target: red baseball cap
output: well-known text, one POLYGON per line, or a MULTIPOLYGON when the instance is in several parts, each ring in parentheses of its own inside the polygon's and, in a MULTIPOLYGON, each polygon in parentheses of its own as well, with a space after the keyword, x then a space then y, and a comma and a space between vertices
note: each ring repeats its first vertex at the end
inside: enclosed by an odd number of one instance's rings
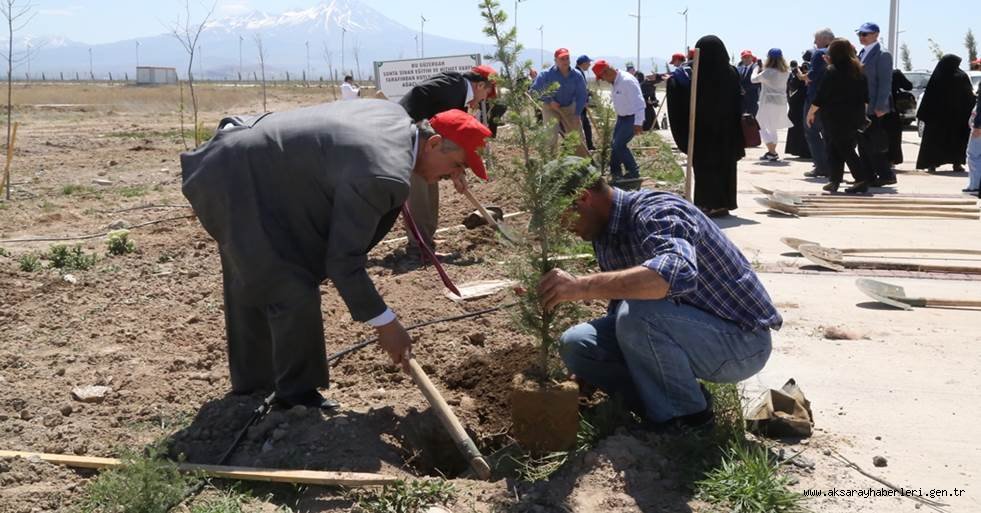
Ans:
POLYGON ((485 139, 491 136, 490 130, 482 124, 474 117, 459 109, 452 109, 438 114, 429 120, 432 127, 438 134, 455 143, 464 150, 467 166, 479 177, 484 180, 489 179, 482 159, 476 151, 485 145, 485 139))
POLYGON ((671 60, 672 61, 679 60, 679 59, 683 61, 685 60, 685 55, 681 53, 676 53, 672 55, 671 60))
POLYGON ((496 87, 496 81, 491 77, 497 73, 495 69, 487 65, 480 65, 472 68, 472 72, 484 77, 489 84, 490 90, 488 94, 488 98, 497 98, 496 87))
POLYGON ((603 73, 610 67, 607 61, 603 59, 600 59, 595 62, 592 68, 593 72, 597 78, 600 78, 603 73))
POLYGON ((751 57, 755 59, 755 57, 751 51, 749 50, 743 50, 740 54, 741 58, 750 57, 751 57))
POLYGON ((570 54, 569 50, 566 48, 559 48, 554 52, 554 56, 556 59, 564 57, 568 57, 570 54))

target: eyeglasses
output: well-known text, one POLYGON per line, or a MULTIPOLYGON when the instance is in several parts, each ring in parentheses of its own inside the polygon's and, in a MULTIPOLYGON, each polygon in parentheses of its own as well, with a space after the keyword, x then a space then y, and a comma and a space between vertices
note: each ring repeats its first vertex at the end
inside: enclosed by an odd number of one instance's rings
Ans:
POLYGON ((866 32, 860 32, 857 34, 861 37, 865 37, 871 34, 872 33, 866 32))

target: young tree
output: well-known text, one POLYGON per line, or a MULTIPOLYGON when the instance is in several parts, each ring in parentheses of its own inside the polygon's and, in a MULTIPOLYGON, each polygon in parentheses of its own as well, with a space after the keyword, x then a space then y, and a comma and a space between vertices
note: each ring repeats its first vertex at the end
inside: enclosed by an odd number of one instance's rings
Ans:
MULTIPOLYGON (((6 146, 9 150, 11 145, 12 109, 12 93, 13 67, 29 57, 29 54, 18 55, 14 53, 13 43, 15 33, 26 27, 35 15, 34 6, 32 0, 0 0, 0 12, 6 22, 8 33, 8 43, 7 50, 3 56, 7 64, 6 140, 6 146)), ((10 201, 11 191, 11 181, 7 178, 5 188, 6 199, 10 201)))
POLYGON ((361 48, 360 45, 359 40, 356 36, 354 44, 352 51, 354 59, 355 59, 357 80, 360 81, 362 80, 359 56, 361 48))
POLYGON ((263 41, 260 33, 255 33, 254 39, 257 49, 260 66, 261 76, 262 104, 263 108, 263 112, 267 112, 267 101, 266 78, 264 62, 265 62, 263 41))
POLYGON ((200 23, 195 24, 191 23, 191 13, 190 0, 185 0, 185 14, 183 18, 179 15, 171 31, 171 35, 178 40, 188 54, 187 81, 190 92, 193 115, 195 148, 201 143, 198 116, 198 101, 194 87, 193 68, 195 55, 199 47, 198 42, 201 34, 207 22, 213 14, 217 4, 217 0, 215 0, 210 9, 200 23))
POLYGON ((978 57, 978 53, 977 46, 975 38, 971 29, 969 28, 965 36, 964 44, 968 52, 968 56, 969 62, 973 62, 977 61, 978 57))
POLYGON ((334 100, 336 100, 336 93, 334 89, 334 82, 333 84, 335 74, 334 69, 332 62, 333 56, 333 52, 329 48, 328 42, 324 40, 323 45, 323 56, 326 62, 328 69, 328 84, 333 96, 334 100))
POLYGON ((906 43, 902 43, 900 47, 900 57, 902 65, 904 71, 912 71, 913 68, 908 45, 906 43))
POLYGON ((928 44, 930 51, 934 56, 937 61, 941 60, 944 55, 943 50, 939 46, 932 38, 928 38, 928 44))
POLYGON ((508 134, 508 142, 516 145, 520 153, 510 165, 495 167, 507 182, 524 210, 531 214, 530 235, 522 246, 517 261, 512 262, 512 273, 525 290, 519 302, 518 324, 537 339, 539 355, 532 374, 544 384, 554 373, 554 356, 559 334, 578 318, 579 310, 575 305, 566 304, 550 311, 543 309, 537 290, 537 285, 542 276, 561 265, 557 257, 572 241, 561 220, 567 213, 575 192, 566 186, 570 178, 592 170, 588 160, 571 157, 579 141, 575 135, 568 136, 560 148, 551 145, 551 131, 555 127, 538 125, 534 112, 538 100, 525 92, 530 84, 527 76, 531 66, 530 61, 517 62, 523 46, 518 43, 515 27, 505 28, 507 16, 496 0, 482 0, 479 7, 485 23, 484 33, 495 42, 495 53, 486 57, 500 63, 501 69, 498 80, 498 89, 509 91, 499 99, 507 106, 508 134))

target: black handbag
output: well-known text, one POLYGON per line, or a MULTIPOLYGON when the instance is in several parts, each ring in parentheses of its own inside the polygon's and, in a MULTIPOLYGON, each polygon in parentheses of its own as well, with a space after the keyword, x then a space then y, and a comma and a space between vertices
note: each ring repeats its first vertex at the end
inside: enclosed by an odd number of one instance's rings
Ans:
POLYGON ((760 126, 754 115, 746 113, 741 117, 741 124, 745 148, 758 147, 762 144, 760 132, 760 126))

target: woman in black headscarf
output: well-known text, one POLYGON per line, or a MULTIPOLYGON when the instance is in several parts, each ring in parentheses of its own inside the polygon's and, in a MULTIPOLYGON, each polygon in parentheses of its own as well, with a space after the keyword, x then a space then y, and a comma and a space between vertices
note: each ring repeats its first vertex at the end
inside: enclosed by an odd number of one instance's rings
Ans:
POLYGON ((949 54, 942 57, 935 68, 923 95, 916 117, 925 124, 916 167, 933 172, 939 166, 949 163, 953 164, 955 171, 963 171, 968 140, 970 132, 968 121, 975 101, 970 80, 966 73, 959 69, 962 58, 949 54))
MULTIPOLYGON (((741 126, 742 94, 737 71, 729 62, 729 55, 722 41, 717 36, 704 36, 695 45, 700 51, 700 55, 695 127, 694 155, 690 156, 694 172, 694 204, 709 216, 723 216, 737 208, 736 192, 737 188, 737 161, 745 156, 743 135, 741 126)), ((680 150, 687 153, 690 84, 681 77, 670 79, 668 86, 668 100, 669 118, 672 124, 672 134, 680 150)))
MULTIPOLYGON (((785 153, 795 155, 806 160, 811 158, 810 150, 804 135, 804 128, 802 124, 804 116, 804 105, 806 97, 806 83, 802 78, 808 71, 797 66, 796 61, 791 61, 791 72, 787 83, 788 117, 793 125, 788 129, 785 153)), ((806 51, 803 56, 802 62, 809 63, 811 59, 811 51, 806 51)))

